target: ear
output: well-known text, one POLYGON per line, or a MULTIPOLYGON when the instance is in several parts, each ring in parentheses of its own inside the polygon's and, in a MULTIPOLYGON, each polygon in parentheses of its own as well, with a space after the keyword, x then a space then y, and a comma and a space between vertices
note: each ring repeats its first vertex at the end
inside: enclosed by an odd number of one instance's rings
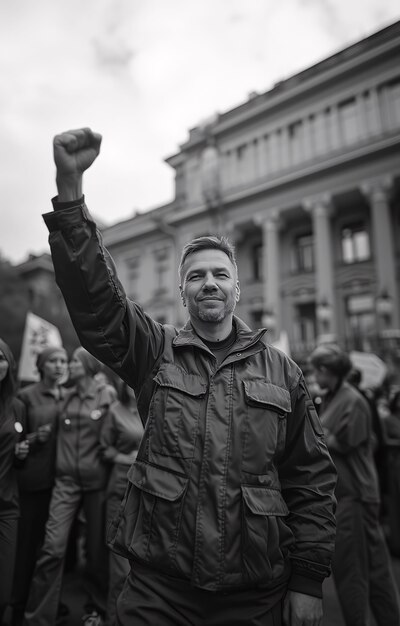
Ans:
POLYGON ((236 302, 238 302, 240 298, 240 285, 239 280, 237 280, 236 285, 236 302))
POLYGON ((182 285, 179 285, 179 289, 182 302, 183 306, 186 307, 186 301, 182 287, 182 285))

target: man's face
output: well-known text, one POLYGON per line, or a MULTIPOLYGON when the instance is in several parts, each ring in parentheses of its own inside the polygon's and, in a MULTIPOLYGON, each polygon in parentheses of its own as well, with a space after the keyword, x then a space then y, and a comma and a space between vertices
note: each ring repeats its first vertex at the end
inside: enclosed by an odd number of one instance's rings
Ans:
POLYGON ((191 254, 186 258, 182 270, 181 296, 184 303, 187 307, 191 319, 212 323, 220 323, 234 311, 240 293, 236 270, 229 258, 223 251, 215 249, 206 249, 191 254))

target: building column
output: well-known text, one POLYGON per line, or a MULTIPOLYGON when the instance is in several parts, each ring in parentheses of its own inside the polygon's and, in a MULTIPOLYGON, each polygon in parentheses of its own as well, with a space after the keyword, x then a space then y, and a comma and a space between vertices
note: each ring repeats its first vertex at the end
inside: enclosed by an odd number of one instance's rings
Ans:
POLYGON ((387 299, 390 304, 391 312, 386 317, 385 325, 381 323, 381 327, 399 328, 399 292, 396 277, 395 252, 393 237, 393 228, 391 222, 389 198, 391 190, 391 180, 383 178, 363 183, 361 189, 368 200, 371 208, 373 231, 374 256, 376 265, 377 283, 377 304, 382 297, 387 299))
POLYGON ((336 339, 336 325, 334 279, 333 260, 331 229, 330 220, 333 210, 329 194, 304 200, 304 208, 312 213, 315 251, 316 277, 316 313, 318 328, 318 341, 332 341, 336 339))
POLYGON ((279 269, 281 265, 280 258, 279 232, 281 223, 278 211, 273 211, 269 215, 262 219, 263 249, 263 315, 262 324, 270 330, 269 337, 270 341, 275 341, 279 336, 282 329, 281 324, 281 305, 279 269))

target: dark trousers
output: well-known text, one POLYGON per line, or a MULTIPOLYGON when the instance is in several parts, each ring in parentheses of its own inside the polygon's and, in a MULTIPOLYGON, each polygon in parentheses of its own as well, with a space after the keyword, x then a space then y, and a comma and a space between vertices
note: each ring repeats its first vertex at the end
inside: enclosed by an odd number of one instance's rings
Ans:
POLYGON ((12 585, 14 569, 16 549, 18 519, 16 518, 0 518, 0 625, 2 622, 2 618, 6 607, 11 601, 12 585))
MULTIPOLYGON (((191 587, 189 583, 180 581, 176 583, 173 579, 134 563, 117 603, 117 626, 153 626, 157 624, 161 626, 234 626, 282 626, 282 598, 274 601, 271 607, 271 598, 268 593, 260 588, 215 593, 191 587)), ((279 596, 283 596, 285 589, 281 589, 279 596)))
POLYGON ((20 508, 21 514, 18 524, 17 551, 14 580, 13 599, 14 611, 21 615, 21 620, 24 611, 35 566, 45 535, 45 528, 49 513, 49 508, 52 489, 43 490, 30 492, 20 491, 20 508))
POLYGON ((335 583, 346 626, 364 626, 369 623, 369 609, 373 614, 378 626, 400 626, 400 613, 397 589, 391 568, 390 559, 383 532, 379 522, 379 505, 363 503, 349 498, 339 499, 336 513, 337 527, 336 544, 332 567, 335 583))
POLYGON ((44 542, 36 566, 24 617, 24 624, 31 626, 47 626, 55 624, 61 591, 64 561, 71 526, 81 506, 82 506, 87 524, 86 545, 88 593, 90 597, 90 603, 100 608, 105 608, 105 599, 107 592, 107 550, 105 542, 104 495, 103 491, 82 491, 81 487, 71 480, 57 479, 53 490, 44 542))

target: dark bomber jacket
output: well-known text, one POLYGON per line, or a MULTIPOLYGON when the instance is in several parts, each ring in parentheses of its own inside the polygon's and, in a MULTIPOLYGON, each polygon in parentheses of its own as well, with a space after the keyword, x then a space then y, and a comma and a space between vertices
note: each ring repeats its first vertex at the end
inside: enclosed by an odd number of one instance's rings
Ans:
POLYGON ((135 559, 178 577, 190 580, 194 586, 210 590, 264 584, 272 589, 287 579, 290 589, 320 597, 322 580, 329 574, 334 542, 334 492, 336 473, 325 444, 320 424, 299 368, 293 361, 267 343, 265 329, 253 331, 237 318, 237 340, 219 367, 214 356, 187 324, 181 331, 159 324, 146 315, 142 308, 128 299, 116 275, 114 264, 84 203, 60 209, 55 202, 56 212, 43 215, 48 227, 56 277, 82 344, 134 388, 145 431, 136 461, 128 472, 129 484, 120 512, 111 529, 111 541, 116 549, 135 559))

